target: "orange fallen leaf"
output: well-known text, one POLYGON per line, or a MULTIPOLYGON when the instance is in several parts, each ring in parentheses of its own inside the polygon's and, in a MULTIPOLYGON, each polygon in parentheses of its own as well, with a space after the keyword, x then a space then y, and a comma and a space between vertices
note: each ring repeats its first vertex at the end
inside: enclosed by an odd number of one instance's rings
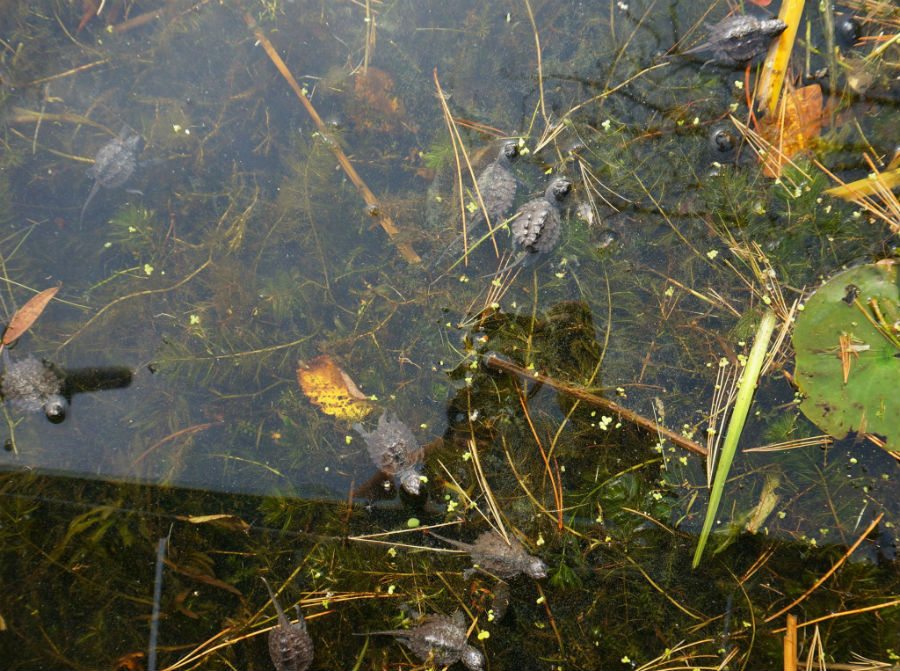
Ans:
POLYGON ((395 82, 388 73, 370 65, 365 72, 360 72, 355 75, 352 89, 345 108, 352 124, 356 129, 383 133, 392 132, 401 128, 406 122, 406 112, 403 103, 395 94, 395 82))
POLYGON ((144 652, 134 652, 124 655, 116 660, 115 660, 113 669, 116 671, 143 671, 143 666, 142 661, 145 656, 144 652))
POLYGON ((311 402, 316 405, 325 413, 345 420, 358 421, 370 414, 374 408, 372 401, 362 393, 350 377, 327 355, 321 355, 306 363, 300 362, 297 369, 298 383, 311 402))
POLYGON ((764 162, 764 174, 769 177, 780 177, 784 163, 795 156, 812 147, 813 142, 820 134, 823 122, 823 97, 820 85, 814 84, 797 89, 785 89, 781 101, 775 114, 767 116, 760 121, 758 130, 759 134, 772 148, 772 154, 764 162))
POLYGON ((37 294, 27 301, 13 316, 2 337, 2 345, 8 345, 16 340, 26 332, 43 312, 49 302, 56 294, 61 287, 57 286, 45 290, 37 294))

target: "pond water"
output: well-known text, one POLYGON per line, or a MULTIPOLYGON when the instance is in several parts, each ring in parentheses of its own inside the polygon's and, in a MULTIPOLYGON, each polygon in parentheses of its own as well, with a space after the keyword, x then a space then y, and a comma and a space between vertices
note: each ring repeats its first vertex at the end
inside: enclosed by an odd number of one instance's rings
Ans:
POLYGON ((759 385, 701 566, 690 567, 708 501, 706 439, 725 432, 719 398, 750 351, 758 319, 773 299, 782 317, 825 278, 845 266, 893 257, 900 223, 824 193, 833 184, 822 165, 849 182, 890 166, 897 144, 900 13, 888 2, 851 2, 805 8, 790 68, 794 87, 822 93, 816 111, 786 125, 798 151, 776 180, 740 130, 766 124, 748 112, 760 65, 720 65, 692 52, 731 9, 724 3, 375 0, 0 2, 0 298, 6 321, 36 292, 59 285, 55 299, 9 351, 8 367, 31 356, 47 361, 70 400, 63 422, 7 401, 0 469, 0 664, 2 670, 187 669, 273 669, 264 638, 276 615, 260 577, 270 581, 289 617, 300 604, 315 646, 314 669, 411 668, 424 662, 390 637, 357 634, 414 626, 417 614, 461 612, 488 669, 774 668, 782 663, 786 607, 800 620, 798 655, 853 669, 865 659, 900 663, 899 461, 863 436, 829 442, 799 410, 788 337, 759 385), (463 574, 473 562, 422 528, 435 525, 444 537, 470 542, 494 525, 517 537, 549 567, 546 579, 463 574), (415 435, 418 494, 379 473, 360 431, 374 431, 383 412, 415 435), (540 255, 516 249, 517 226, 545 215, 550 238, 558 210, 559 242, 540 255), (478 176, 493 163, 515 176, 515 198, 490 210, 504 187, 478 176), (298 375, 328 361, 334 366, 326 389, 307 394, 298 375), (558 204, 537 200, 558 175, 574 187, 558 204), (493 226, 461 231, 481 217, 481 197, 493 226), (518 150, 508 165, 497 157, 506 139, 518 150), (789 441, 784 450, 742 451, 789 441), (525 206, 509 228, 501 221, 525 206))

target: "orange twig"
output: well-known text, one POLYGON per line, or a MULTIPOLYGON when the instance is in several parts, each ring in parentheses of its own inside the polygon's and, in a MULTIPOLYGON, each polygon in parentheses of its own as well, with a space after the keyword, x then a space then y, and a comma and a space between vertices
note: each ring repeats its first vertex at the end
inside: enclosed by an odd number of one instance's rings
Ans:
POLYGON ((827 580, 852 554, 869 534, 876 527, 883 517, 883 513, 880 513, 841 558, 818 580, 802 595, 791 603, 772 615, 766 618, 765 622, 770 622, 793 608, 804 600, 827 580))
MULTIPOLYGON (((900 606, 900 598, 894 600, 866 607, 833 613, 798 624, 797 627, 801 628, 814 625, 827 620, 879 610, 891 607, 900 606)), ((785 627, 773 631, 773 633, 780 633, 785 631, 785 627)))
MULTIPOLYGON (((409 244, 395 239, 399 231, 391 218, 387 215, 376 197, 359 175, 352 164, 337 143, 327 143, 343 170, 362 196, 368 208, 375 213, 382 228, 390 237, 405 260, 411 263, 420 263, 421 259, 409 244)), ((280 56, 274 46, 250 14, 244 13, 244 20, 278 71, 286 81, 308 113, 320 133, 327 136, 329 132, 325 124, 280 56)))
POLYGON ((538 373, 533 373, 522 367, 493 355, 487 355, 483 361, 486 366, 509 373, 544 384, 560 392, 619 415, 623 420, 637 425, 653 433, 657 433, 662 437, 671 440, 673 444, 705 457, 709 453, 705 447, 653 421, 623 407, 614 402, 590 393, 582 388, 562 382, 538 373))

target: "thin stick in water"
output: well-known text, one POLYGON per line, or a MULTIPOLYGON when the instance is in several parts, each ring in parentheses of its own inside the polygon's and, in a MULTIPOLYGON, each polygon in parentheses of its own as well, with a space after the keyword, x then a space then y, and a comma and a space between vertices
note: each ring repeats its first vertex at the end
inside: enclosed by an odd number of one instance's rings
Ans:
POLYGON ((156 671, 157 646, 159 622, 160 606, 162 586, 162 575, 167 546, 167 537, 161 537, 158 542, 155 568, 154 587, 154 594, 148 654, 148 671, 156 671))

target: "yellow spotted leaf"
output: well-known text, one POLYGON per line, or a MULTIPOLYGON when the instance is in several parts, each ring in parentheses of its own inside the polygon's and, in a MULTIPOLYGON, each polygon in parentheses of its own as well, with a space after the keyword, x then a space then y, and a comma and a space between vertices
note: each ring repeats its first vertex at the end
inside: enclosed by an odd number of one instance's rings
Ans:
POLYGON ((308 398, 325 413, 344 420, 358 421, 364 418, 372 412, 374 405, 359 389, 349 376, 327 355, 321 355, 308 362, 300 362, 297 369, 297 374, 299 385, 308 398))

